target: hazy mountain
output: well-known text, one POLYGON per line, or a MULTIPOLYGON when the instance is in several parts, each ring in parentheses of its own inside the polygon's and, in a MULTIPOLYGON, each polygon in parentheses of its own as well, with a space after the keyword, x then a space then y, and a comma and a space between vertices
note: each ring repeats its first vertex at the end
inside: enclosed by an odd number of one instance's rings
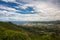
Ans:
POLYGON ((12 21, 12 23, 16 24, 20 24, 31 23, 39 23, 50 24, 60 24, 60 21, 58 20, 56 21, 12 21))

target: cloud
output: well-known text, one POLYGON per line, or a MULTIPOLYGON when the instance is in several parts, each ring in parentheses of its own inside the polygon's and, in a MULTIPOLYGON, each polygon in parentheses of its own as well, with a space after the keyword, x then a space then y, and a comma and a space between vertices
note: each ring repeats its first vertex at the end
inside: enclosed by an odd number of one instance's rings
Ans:
MULTIPOLYGON (((60 5, 56 6, 58 5, 52 2, 56 2, 53 0, 48 0, 50 1, 46 0, 21 0, 23 1, 20 0, 18 1, 14 0, 4 0, 2 1, 8 2, 17 3, 18 5, 14 6, 14 7, 6 5, 6 6, 2 4, 0 6, 0 22, 1 20, 6 21, 42 21, 55 20, 60 20, 60 8, 58 6, 60 5), (21 5, 21 3, 23 3, 27 3, 22 5, 21 5), (19 3, 20 2, 20 4, 19 4, 19 3)), ((58 2, 57 1, 57 3, 58 3, 58 2)), ((7 4, 8 4, 9 3, 7 3, 7 4)), ((11 4, 10 3, 10 5, 11 5, 11 4)), ((13 5, 14 5, 14 4, 13 3, 13 5)))
POLYGON ((15 2, 17 0, 3 0, 1 1, 10 2, 15 2))

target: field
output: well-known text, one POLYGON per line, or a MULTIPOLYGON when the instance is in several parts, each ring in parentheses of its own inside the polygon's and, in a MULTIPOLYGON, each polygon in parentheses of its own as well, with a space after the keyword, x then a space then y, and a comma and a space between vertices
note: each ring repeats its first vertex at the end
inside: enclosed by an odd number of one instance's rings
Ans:
POLYGON ((21 25, 17 25, 10 22, 0 22, 0 40, 60 40, 60 25, 59 24, 47 25, 48 26, 41 25, 37 26, 39 25, 33 26, 21 25))

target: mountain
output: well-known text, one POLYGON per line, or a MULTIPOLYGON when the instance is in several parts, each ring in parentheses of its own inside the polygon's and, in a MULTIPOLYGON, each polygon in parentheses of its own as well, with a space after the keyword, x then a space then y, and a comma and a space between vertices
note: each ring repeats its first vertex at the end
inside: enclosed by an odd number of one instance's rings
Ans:
POLYGON ((57 21, 12 21, 12 23, 17 24, 24 24, 33 23, 31 24, 37 23, 48 24, 60 24, 60 20, 55 20, 57 21))
POLYGON ((13 24, 12 22, 0 22, 0 40, 60 40, 60 26, 52 25, 54 26, 31 26, 33 27, 29 26, 25 26, 13 24))

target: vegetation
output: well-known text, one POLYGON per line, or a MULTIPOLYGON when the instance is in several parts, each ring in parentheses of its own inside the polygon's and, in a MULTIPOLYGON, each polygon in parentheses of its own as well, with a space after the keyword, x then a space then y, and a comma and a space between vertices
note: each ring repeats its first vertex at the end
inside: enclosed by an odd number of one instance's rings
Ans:
POLYGON ((49 25, 51 26, 31 26, 33 27, 28 26, 16 25, 10 22, 0 22, 0 40, 60 40, 60 26, 56 25, 51 25, 53 26, 49 25))

